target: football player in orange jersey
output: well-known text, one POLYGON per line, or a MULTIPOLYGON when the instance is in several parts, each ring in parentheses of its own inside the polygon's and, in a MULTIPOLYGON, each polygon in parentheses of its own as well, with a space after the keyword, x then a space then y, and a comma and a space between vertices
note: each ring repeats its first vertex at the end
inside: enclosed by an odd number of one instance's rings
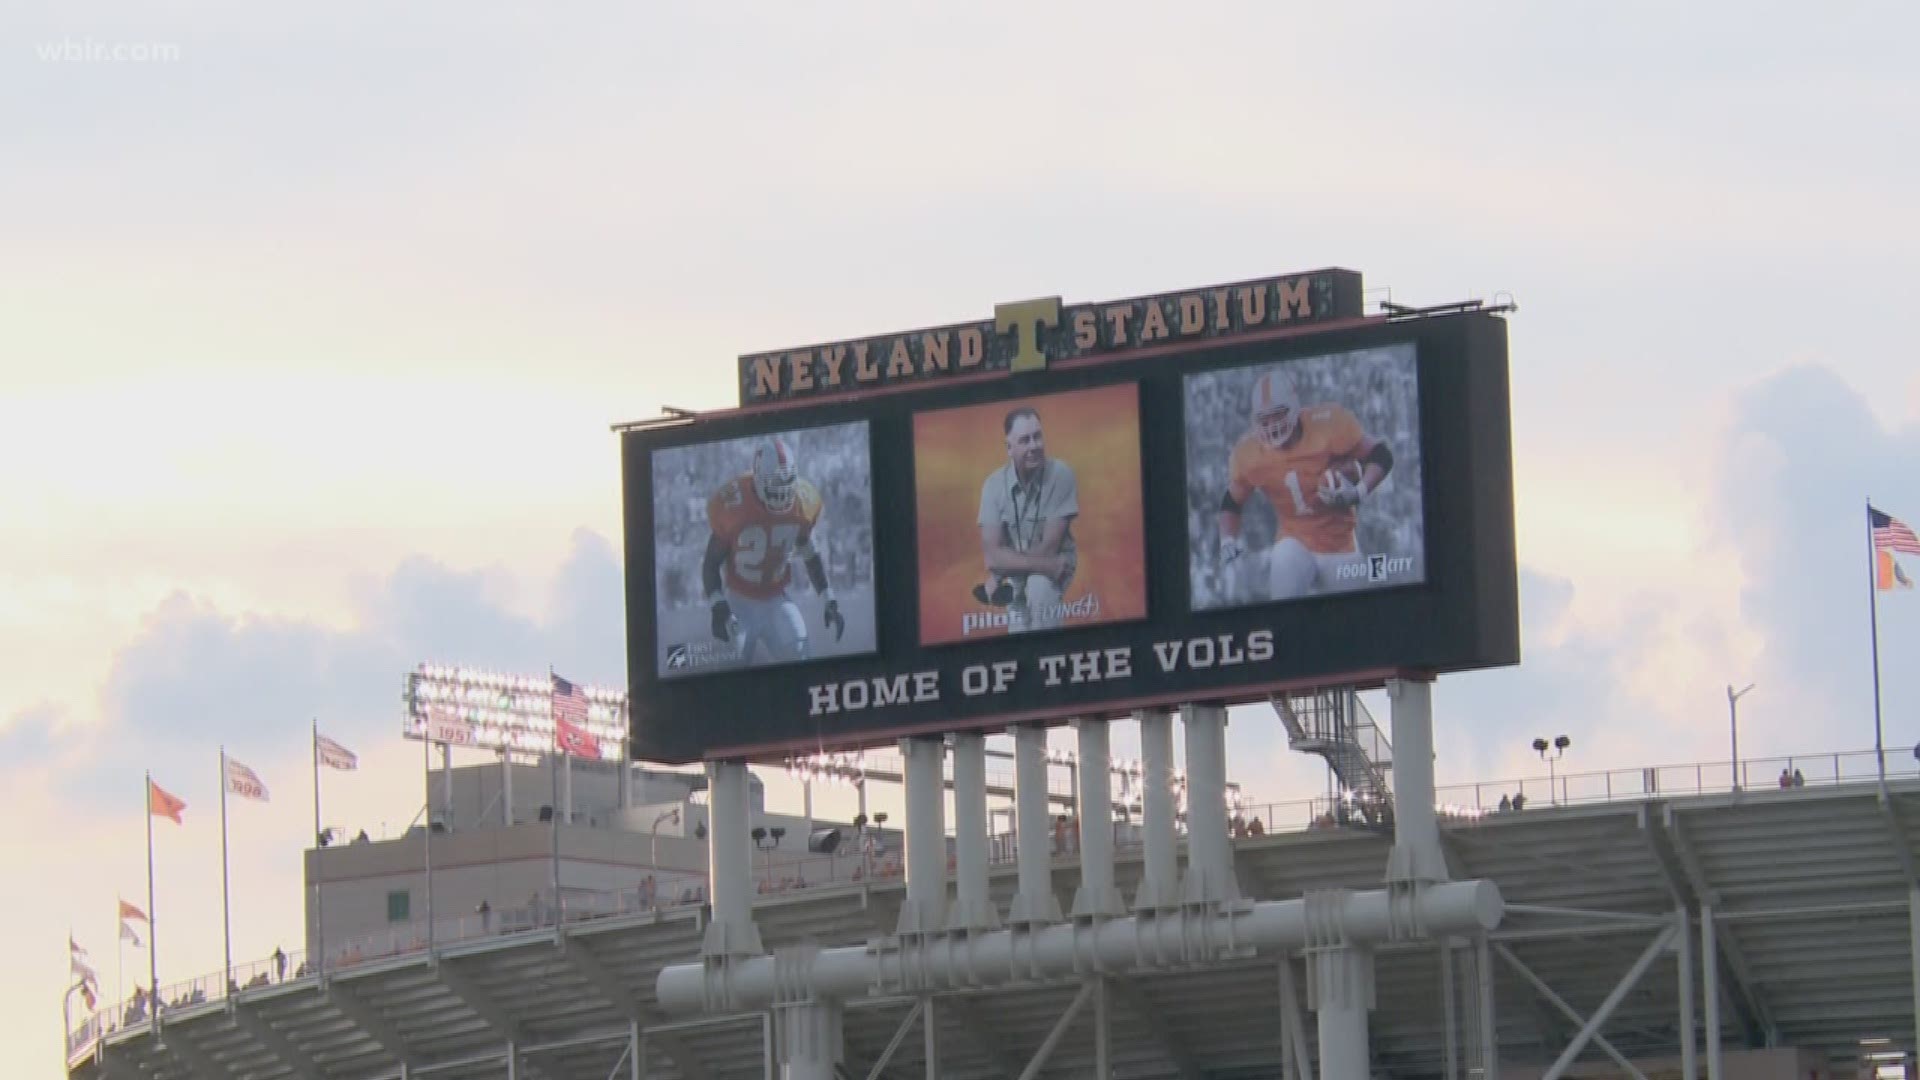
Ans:
POLYGON ((1266 599, 1283 599, 1366 584, 1365 563, 1355 540, 1357 505, 1378 487, 1393 467, 1392 451, 1385 441, 1367 433, 1350 410, 1330 402, 1303 407, 1292 379, 1278 367, 1263 372, 1254 383, 1251 428, 1232 449, 1227 490, 1223 494, 1218 515, 1221 562, 1230 566, 1244 551, 1240 540, 1242 507, 1256 491, 1264 495, 1278 520, 1274 543, 1267 553, 1266 599))
POLYGON ((711 629, 716 638, 733 643, 741 663, 752 663, 756 648, 764 647, 770 661, 805 659, 807 655, 807 624, 788 592, 793 556, 800 555, 814 590, 823 598, 822 623, 840 639, 847 625, 829 583, 816 540, 821 534, 822 497, 811 483, 799 478, 792 446, 782 436, 772 436, 755 449, 752 471, 728 481, 710 498, 707 509, 711 532, 702 565, 702 580, 711 609, 711 629))

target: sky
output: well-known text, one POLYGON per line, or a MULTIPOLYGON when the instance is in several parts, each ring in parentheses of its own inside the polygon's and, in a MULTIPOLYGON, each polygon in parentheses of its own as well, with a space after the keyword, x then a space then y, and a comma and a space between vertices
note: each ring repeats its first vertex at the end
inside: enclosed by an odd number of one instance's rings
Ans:
MULTIPOLYGON (((1920 387, 1902 314, 1920 277, 1920 77, 1909 60, 1920 11, 1909 5, 1648 4, 1254 5, 793 4, 482 6, 441 1, 252 6, 221 0, 124 5, 15 0, 0 32, 0 779, 18 824, 0 843, 13 884, 0 937, 19 974, 0 985, 0 1034, 29 1080, 61 1076, 58 1014, 69 925, 114 987, 114 897, 145 901, 142 772, 188 800, 187 825, 156 827, 162 983, 220 968, 218 748, 256 768, 273 801, 232 807, 233 953, 251 959, 298 940, 300 846, 311 830, 309 723, 361 752, 363 769, 325 778, 326 821, 376 833, 401 828, 419 807, 418 748, 397 738, 402 673, 424 659, 624 681, 616 421, 731 405, 739 353, 983 317, 998 302, 1046 294, 1091 301, 1334 265, 1364 271, 1371 298, 1417 304, 1508 295, 1524 661, 1518 668, 1444 678, 1434 690, 1440 783, 1538 776, 1531 738, 1568 734, 1567 771, 1726 759, 1726 684, 1758 684, 1740 706, 1743 757, 1862 750, 1874 742, 1863 500, 1920 519, 1920 387)), ((1887 594, 1880 617, 1885 737, 1902 758, 1920 737, 1920 596, 1887 594)), ((1302 799, 1324 785, 1259 710, 1240 710, 1229 733, 1235 768, 1256 798, 1302 799)))

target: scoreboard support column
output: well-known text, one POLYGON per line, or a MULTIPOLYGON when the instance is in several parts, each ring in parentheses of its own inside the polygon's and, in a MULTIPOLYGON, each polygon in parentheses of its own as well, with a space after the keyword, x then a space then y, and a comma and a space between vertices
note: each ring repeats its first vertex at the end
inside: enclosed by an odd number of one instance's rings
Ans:
POLYGON ((1432 882, 1448 880, 1435 811, 1431 681, 1411 679, 1389 679, 1386 686, 1390 700, 1393 747, 1394 814, 1395 840, 1388 861, 1388 882, 1432 882))
POLYGON ((1058 922, 1060 913, 1052 882, 1048 795, 1047 728, 1037 724, 1014 725, 1016 786, 1017 891, 1010 907, 1009 921, 1019 925, 1058 922))
POLYGON ((899 745, 904 760, 906 807, 906 898, 901 910, 898 931, 903 934, 936 932, 944 928, 946 919, 946 848, 944 822, 944 741, 940 736, 904 738, 899 745))
POLYGON ((706 930, 702 952, 709 956, 737 956, 764 952, 752 915, 749 774, 744 762, 713 762, 708 765, 709 793, 709 895, 713 921, 706 930))
POLYGON ((1078 737, 1078 761, 1080 778, 1078 800, 1081 876, 1081 887, 1074 900, 1072 914, 1076 917, 1102 917, 1122 914, 1123 909, 1114 885, 1114 842, 1108 721, 1096 719, 1075 720, 1078 737))
POLYGON ((1172 716, 1165 708, 1137 712, 1141 746, 1144 849, 1143 877, 1135 901, 1135 909, 1144 911, 1178 906, 1180 902, 1172 771, 1172 716))
POLYGON ((1225 745, 1226 711, 1222 706, 1191 704, 1183 707, 1186 747, 1188 811, 1188 869, 1181 893, 1188 903, 1230 902, 1241 898, 1234 872, 1232 847, 1228 830, 1225 797, 1225 745))
POLYGON ((950 921, 954 929, 990 929, 998 925, 997 914, 989 898, 986 791, 985 738, 977 733, 958 733, 953 738, 953 771, 956 861, 956 897, 950 921))

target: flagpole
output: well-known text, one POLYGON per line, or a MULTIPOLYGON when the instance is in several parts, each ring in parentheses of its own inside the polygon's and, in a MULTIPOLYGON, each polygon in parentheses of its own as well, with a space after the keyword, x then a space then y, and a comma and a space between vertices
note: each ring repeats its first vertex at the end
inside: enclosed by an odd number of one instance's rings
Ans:
POLYGON ((1873 533, 1873 508, 1870 497, 1867 502, 1867 532, 1869 559, 1870 634, 1872 658, 1875 747, 1878 780, 1884 786, 1885 781, 1885 761, 1883 740, 1878 642, 1877 637, 1877 599, 1878 583, 1877 550, 1873 533))
POLYGON ((153 786, 150 770, 146 775, 146 819, 148 886, 149 904, 147 910, 149 933, 148 947, 150 964, 149 999, 149 1014, 157 1026, 158 1021, 157 944, 157 918, 155 901, 152 812, 153 808, 153 786))
POLYGON ((232 980, 228 842, 227 807, 227 758, 223 745, 220 750, 221 833, 223 905, 223 919, 224 993, 231 990, 232 980))
POLYGON ((309 966, 317 973, 324 973, 325 955, 324 951, 323 886, 321 870, 321 809, 320 776, 317 742, 317 716, 312 721, 310 747, 312 753, 315 856, 312 873, 314 893, 314 922, 312 940, 309 949, 309 966))
MULTIPOLYGON (((561 871, 559 847, 560 837, 561 809, 559 795, 559 778, 560 762, 558 758, 560 750, 556 720, 554 743, 551 751, 556 755, 550 758, 550 776, 552 784, 551 807, 551 835, 550 844, 552 851, 551 867, 556 927, 560 924, 561 886, 561 871)), ((550 721, 553 721, 554 712, 552 702, 554 671, 550 664, 549 671, 549 707, 550 721)))

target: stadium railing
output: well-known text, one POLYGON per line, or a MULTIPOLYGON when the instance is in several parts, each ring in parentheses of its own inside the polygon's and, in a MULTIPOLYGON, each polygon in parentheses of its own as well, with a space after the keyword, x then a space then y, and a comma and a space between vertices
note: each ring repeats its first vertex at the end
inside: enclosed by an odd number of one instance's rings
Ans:
MULTIPOLYGON (((1498 813, 1501 798, 1524 794, 1526 807, 1586 804, 1732 792, 1735 769, 1728 760, 1575 773, 1437 786, 1436 807, 1449 823, 1471 822, 1498 813)), ((650 895, 645 884, 607 892, 563 893, 558 904, 545 903, 433 920, 431 937, 434 947, 552 927, 556 919, 568 923, 670 910, 705 903, 702 886, 676 887, 672 896, 650 895)), ((897 881, 905 871, 900 851, 861 852, 857 843, 852 851, 799 857, 757 853, 753 873, 756 890, 766 900, 803 889, 897 881)), ((1874 750, 1749 759, 1739 763, 1740 788, 1761 794, 1781 788, 1781 773, 1807 787, 1874 780, 1881 774, 1874 750)), ((1236 839, 1325 828, 1369 827, 1350 799, 1337 795, 1303 800, 1239 805, 1228 812, 1236 839)), ((423 921, 325 945, 326 968, 333 971, 426 950, 429 929, 423 921)), ((69 1062, 82 1058, 99 1039, 124 1028, 145 1026, 152 1019, 152 1004, 136 1011, 131 997, 93 1011, 67 1033, 69 1062)), ((234 966, 231 990, 241 993, 317 975, 304 951, 288 951, 283 969, 273 956, 234 966)), ((229 995, 220 971, 163 986, 158 994, 162 1015, 222 1001, 229 995)), ((1116 806, 1116 852, 1128 853, 1141 847, 1137 808, 1116 806)), ((1056 859, 1077 854, 1077 828, 1070 818, 1057 818, 1049 849, 1056 859)), ((989 836, 990 863, 996 867, 1014 862, 1016 845, 1011 833, 989 836)), ((1888 760, 1885 775, 1890 778, 1920 778, 1920 761, 1888 760)))

